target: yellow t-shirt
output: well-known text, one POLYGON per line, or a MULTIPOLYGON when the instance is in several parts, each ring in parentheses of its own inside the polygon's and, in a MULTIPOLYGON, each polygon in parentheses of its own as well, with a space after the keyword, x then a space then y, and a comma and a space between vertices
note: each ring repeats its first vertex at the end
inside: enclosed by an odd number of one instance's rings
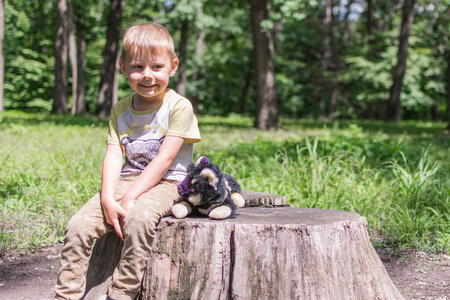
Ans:
POLYGON ((176 136, 184 138, 184 143, 176 157, 163 178, 171 180, 182 181, 186 175, 186 171, 188 164, 192 162, 194 148, 193 144, 201 140, 197 119, 193 112, 192 106, 189 100, 181 96, 172 90, 167 90, 162 104, 159 106, 146 111, 135 111, 132 107, 132 100, 133 96, 126 97, 113 106, 110 118, 107 144, 113 144, 120 145, 125 153, 125 161, 122 171, 122 175, 140 174, 159 152, 160 147, 166 135, 176 136))

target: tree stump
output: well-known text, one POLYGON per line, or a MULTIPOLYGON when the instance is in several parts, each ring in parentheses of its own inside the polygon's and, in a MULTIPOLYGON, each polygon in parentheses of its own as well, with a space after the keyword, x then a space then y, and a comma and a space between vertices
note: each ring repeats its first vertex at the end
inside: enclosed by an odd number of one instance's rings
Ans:
MULTIPOLYGON (((369 239, 366 220, 358 214, 343 211, 285 207, 272 208, 250 207, 238 209, 236 219, 216 221, 205 218, 188 218, 179 220, 171 217, 163 218, 159 224, 157 234, 142 286, 140 299, 322 299, 403 299, 388 275, 369 239)), ((94 250, 88 274, 87 292, 86 299, 95 299, 105 292, 120 251, 111 251, 122 246, 113 233, 99 240, 94 250), (98 272, 99 268, 106 272, 98 272)))

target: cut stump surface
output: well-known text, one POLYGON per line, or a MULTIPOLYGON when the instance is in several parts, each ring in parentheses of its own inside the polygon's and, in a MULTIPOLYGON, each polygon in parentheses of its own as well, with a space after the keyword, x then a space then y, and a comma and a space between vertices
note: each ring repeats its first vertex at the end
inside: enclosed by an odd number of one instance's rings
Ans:
MULTIPOLYGON (((249 207, 238 209, 236 219, 216 221, 205 218, 195 218, 177 219, 171 217, 163 218, 159 224, 158 229, 142 286, 140 299, 338 299, 404 299, 389 277, 368 236, 366 220, 358 214, 343 211, 285 207, 264 208, 249 207)), ((85 299, 94 299, 105 292, 120 251, 112 251, 121 247, 120 240, 113 234, 109 234, 98 241, 93 254, 88 275, 87 294, 85 299), (103 273, 98 271, 101 264, 103 273), (105 262, 110 262, 107 268, 105 262)))

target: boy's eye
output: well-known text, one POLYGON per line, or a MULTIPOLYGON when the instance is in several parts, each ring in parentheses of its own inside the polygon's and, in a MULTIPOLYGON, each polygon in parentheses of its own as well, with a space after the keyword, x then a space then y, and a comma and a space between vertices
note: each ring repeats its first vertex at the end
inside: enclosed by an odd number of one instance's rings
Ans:
POLYGON ((151 68, 156 69, 160 69, 164 66, 160 65, 155 65, 151 68))

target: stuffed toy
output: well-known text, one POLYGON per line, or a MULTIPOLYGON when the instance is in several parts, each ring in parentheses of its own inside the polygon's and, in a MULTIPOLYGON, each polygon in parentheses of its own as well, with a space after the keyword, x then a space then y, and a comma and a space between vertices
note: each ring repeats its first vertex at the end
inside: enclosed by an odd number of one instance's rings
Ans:
POLYGON ((232 176, 221 172, 218 166, 210 162, 207 157, 202 156, 194 164, 190 164, 187 169, 188 173, 184 180, 178 186, 178 192, 181 197, 177 204, 173 205, 172 212, 173 216, 177 218, 184 218, 192 212, 198 212, 203 215, 207 215, 212 219, 219 219, 236 218, 236 207, 244 207, 245 201, 241 193, 240 186, 232 176))

